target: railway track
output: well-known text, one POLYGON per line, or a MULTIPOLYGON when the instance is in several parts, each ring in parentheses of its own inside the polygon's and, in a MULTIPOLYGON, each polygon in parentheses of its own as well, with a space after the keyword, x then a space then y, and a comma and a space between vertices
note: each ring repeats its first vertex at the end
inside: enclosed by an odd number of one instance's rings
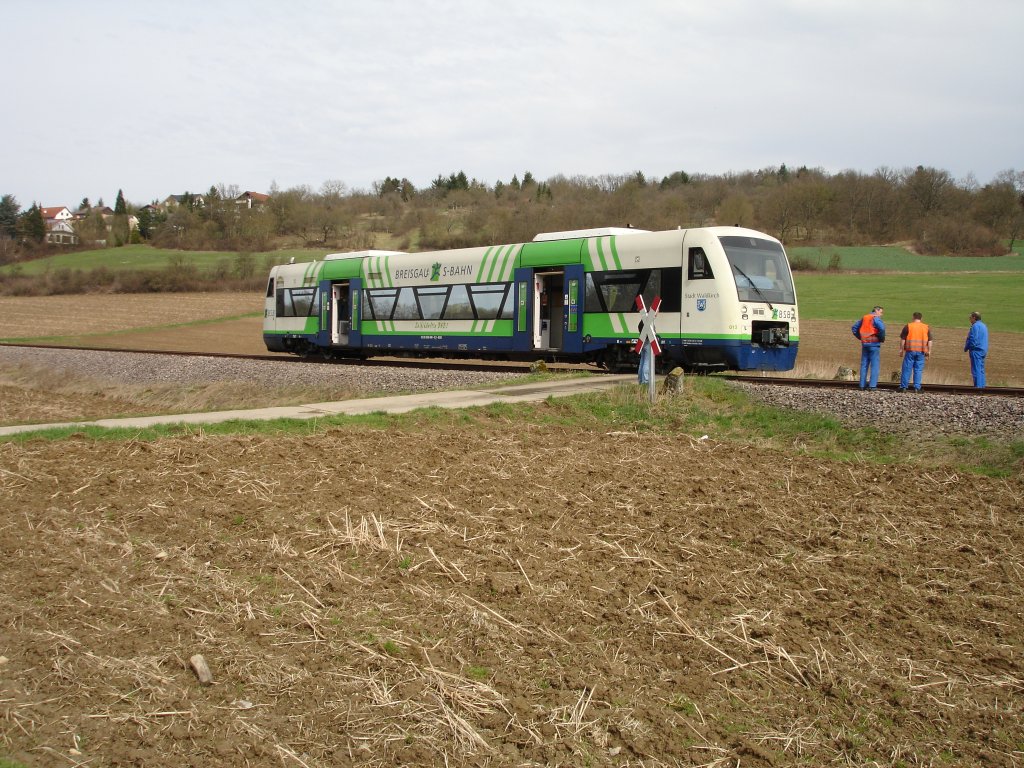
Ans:
MULTIPOLYGON (((720 374, 721 378, 756 384, 783 386, 808 387, 819 389, 835 389, 849 391, 859 390, 859 381, 788 378, 780 376, 760 376, 754 375, 720 374)), ((1012 387, 988 387, 982 390, 966 385, 925 384, 922 391, 935 394, 954 395, 966 395, 1024 397, 1024 388, 1012 387)), ((898 392, 898 383, 878 382, 878 391, 898 392)), ((913 397, 914 393, 906 392, 907 397, 913 397)), ((866 391, 864 396, 871 396, 866 391)))
MULTIPOLYGON (((381 356, 366 358, 351 358, 339 357, 328 359, 318 355, 303 357, 285 353, 245 354, 221 352, 148 349, 135 349, 65 345, 17 343, 0 343, 0 346, 53 350, 90 351, 95 352, 190 357, 208 357, 241 360, 283 362, 293 364, 316 364, 400 367, 404 368, 506 373, 512 371, 530 372, 534 363, 527 361, 483 361, 474 359, 420 358, 381 356)), ((547 370, 554 372, 586 371, 592 373, 607 373, 589 364, 555 363, 545 363, 547 370)))
MULTIPOLYGON (((464 370, 482 372, 530 371, 534 363, 523 361, 484 361, 469 359, 417 358, 378 356, 367 358, 337 358, 329 360, 319 356, 301 357, 282 353, 248 354, 149 349, 133 349, 63 345, 18 343, 2 343, 0 346, 139 354, 187 357, 207 357, 261 361, 288 362, 294 364, 322 364, 396 367, 414 369, 464 370)), ((725 380, 772 386, 785 386, 854 391, 859 387, 858 381, 797 378, 774 375, 746 375, 730 373, 716 373, 711 375, 725 380)), ((926 384, 923 391, 936 394, 1024 397, 1024 387, 991 387, 981 390, 964 385, 926 384)), ((589 364, 571 363, 546 363, 547 370, 555 372, 583 372, 603 374, 608 372, 589 364)), ((898 392, 898 384, 880 381, 878 391, 898 392)), ((913 393, 907 393, 907 397, 914 397, 913 393)))

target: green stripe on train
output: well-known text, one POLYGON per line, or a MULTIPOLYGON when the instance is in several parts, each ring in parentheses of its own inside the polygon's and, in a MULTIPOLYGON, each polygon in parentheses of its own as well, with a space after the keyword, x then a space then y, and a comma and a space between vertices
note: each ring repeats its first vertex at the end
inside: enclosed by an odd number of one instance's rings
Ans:
POLYGON ((582 255, 586 240, 580 239, 534 242, 524 244, 520 252, 519 267, 533 267, 556 266, 581 263, 582 255))
POLYGON ((616 236, 604 236, 587 240, 583 249, 582 260, 588 272, 600 272, 622 269, 621 261, 618 254, 616 243, 616 236))

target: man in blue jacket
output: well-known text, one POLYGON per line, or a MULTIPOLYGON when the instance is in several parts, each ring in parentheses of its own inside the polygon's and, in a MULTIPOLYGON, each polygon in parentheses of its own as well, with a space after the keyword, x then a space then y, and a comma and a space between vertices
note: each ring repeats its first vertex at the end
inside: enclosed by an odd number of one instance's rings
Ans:
POLYGON ((973 311, 970 316, 971 325, 965 342, 964 351, 969 354, 972 379, 974 387, 981 389, 986 386, 985 363, 989 344, 987 327, 981 320, 981 314, 973 311))
POLYGON ((861 341, 862 347, 860 374, 860 389, 876 390, 879 373, 881 344, 884 343, 886 330, 882 317, 884 311, 882 306, 875 306, 872 311, 853 324, 851 328, 853 335, 861 341))

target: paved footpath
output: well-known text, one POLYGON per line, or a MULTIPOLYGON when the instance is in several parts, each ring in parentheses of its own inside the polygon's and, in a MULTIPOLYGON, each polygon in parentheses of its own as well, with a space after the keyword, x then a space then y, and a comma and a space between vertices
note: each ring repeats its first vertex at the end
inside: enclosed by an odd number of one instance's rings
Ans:
POLYGON ((627 382, 636 382, 636 374, 600 375, 508 386, 498 386, 482 389, 446 391, 321 403, 305 405, 201 413, 121 418, 47 424, 21 425, 0 427, 0 436, 51 429, 73 427, 138 428, 169 424, 210 424, 233 420, 313 419, 339 415, 359 415, 373 413, 402 413, 426 407, 454 408, 475 407, 498 403, 521 403, 608 389, 627 382))

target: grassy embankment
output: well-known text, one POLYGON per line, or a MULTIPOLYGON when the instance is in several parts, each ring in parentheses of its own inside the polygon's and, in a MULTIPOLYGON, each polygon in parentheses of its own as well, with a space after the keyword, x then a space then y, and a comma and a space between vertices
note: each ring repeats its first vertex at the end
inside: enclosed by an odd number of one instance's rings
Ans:
MULTIPOLYGON (((212 271, 225 262, 231 262, 239 255, 232 252, 200 251, 178 251, 155 248, 147 245, 129 245, 120 248, 100 249, 58 253, 41 259, 0 266, 0 276, 15 274, 32 276, 63 269, 82 270, 106 269, 113 272, 131 270, 152 270, 166 268, 174 260, 180 260, 202 271, 212 271)), ((251 254, 257 269, 262 270, 265 263, 287 263, 292 257, 297 261, 306 261, 320 258, 330 251, 322 249, 289 249, 279 251, 255 252, 251 254)))
POLYGON ((755 403, 745 394, 717 378, 698 377, 687 380, 684 397, 661 397, 652 406, 647 400, 646 389, 625 385, 609 392, 546 400, 543 407, 496 404, 482 408, 453 411, 436 407, 398 415, 376 413, 363 416, 257 422, 234 421, 200 426, 183 424, 140 429, 64 428, 0 438, 0 442, 66 438, 72 435, 111 440, 152 440, 166 437, 228 435, 310 435, 350 425, 367 425, 386 430, 399 430, 406 426, 435 425, 446 430, 458 427, 496 431, 504 421, 535 424, 538 429, 584 428, 597 435, 622 430, 650 433, 652 440, 663 434, 684 434, 698 440, 708 435, 716 441, 770 446, 779 450, 821 458, 913 464, 923 460, 931 465, 947 465, 962 471, 1004 477, 1020 472, 1024 458, 1024 440, 1012 437, 923 436, 919 433, 881 432, 874 428, 850 428, 829 416, 784 410, 755 403))

